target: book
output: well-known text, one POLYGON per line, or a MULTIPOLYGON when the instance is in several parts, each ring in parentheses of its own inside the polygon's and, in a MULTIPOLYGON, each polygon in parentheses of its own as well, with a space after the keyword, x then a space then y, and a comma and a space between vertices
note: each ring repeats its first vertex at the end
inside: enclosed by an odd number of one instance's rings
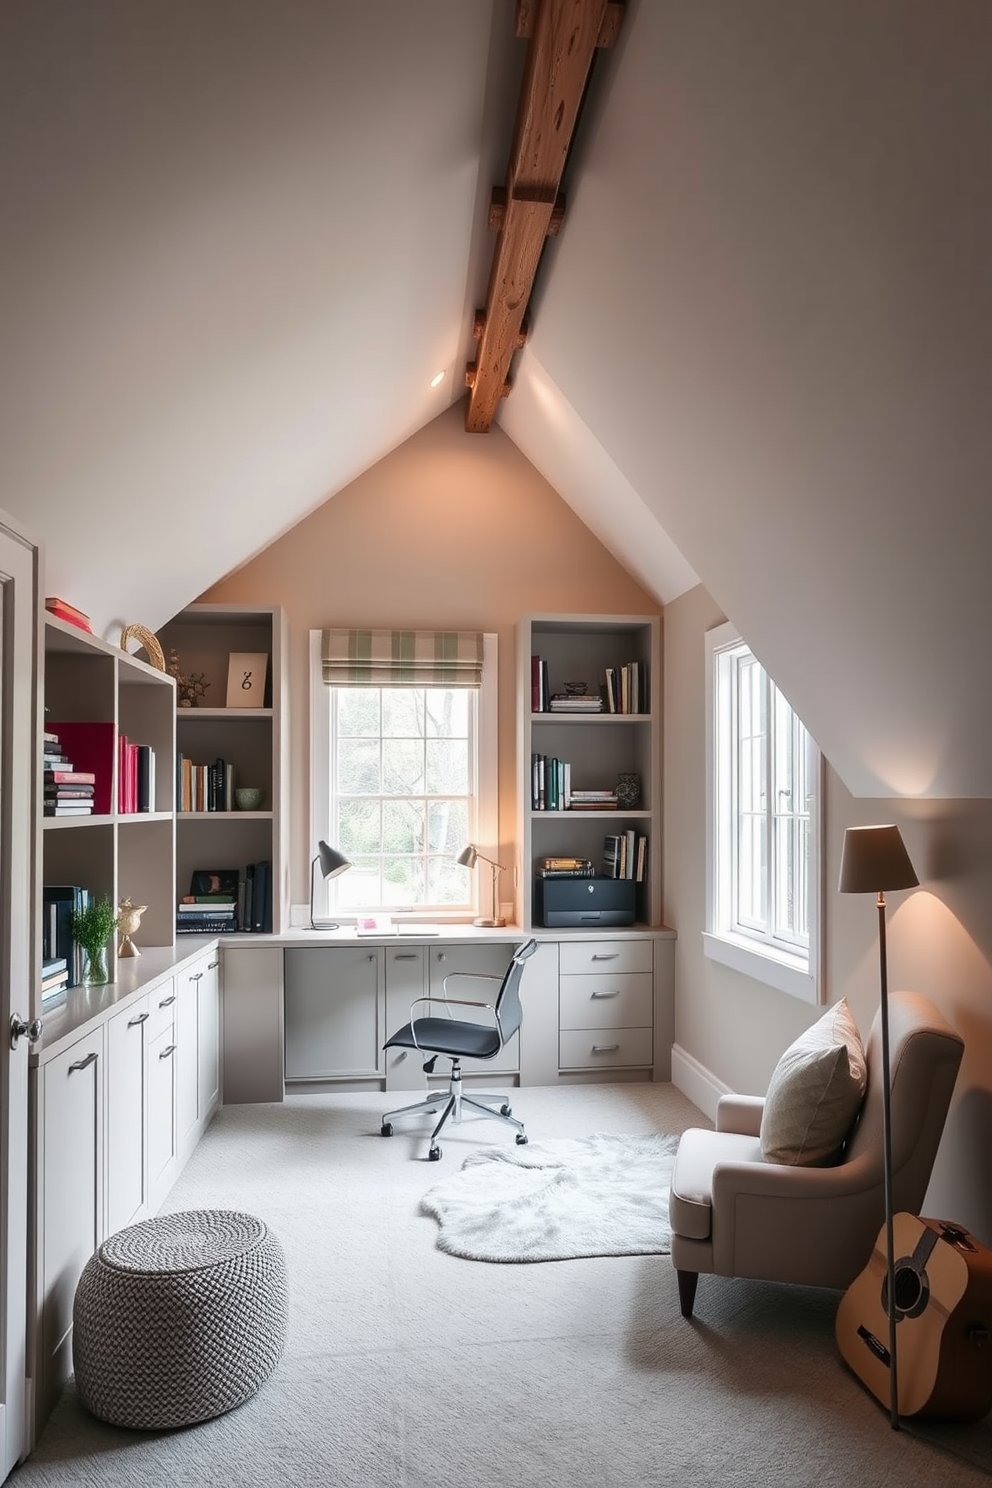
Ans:
POLYGON ((236 895, 221 893, 190 894, 185 896, 180 900, 180 905, 187 906, 217 904, 220 905, 227 905, 236 903, 236 895))
POLYGON ((85 613, 58 597, 53 596, 45 598, 45 608, 56 617, 75 625, 92 634, 92 627, 90 619, 85 613))
POLYGON ((186 920, 176 925, 176 934, 203 934, 230 933, 233 929, 236 922, 232 919, 186 920))
POLYGON ((43 806, 43 815, 47 817, 88 816, 93 814, 92 803, 50 803, 46 801, 43 806))
POLYGON ((186 922, 192 922, 197 920, 220 919, 233 919, 236 914, 236 907, 233 903, 229 905, 219 904, 190 905, 179 903, 177 907, 177 919, 186 922))
POLYGON ((67 784, 95 786, 96 776, 94 772, 82 770, 64 769, 44 770, 46 788, 49 784, 56 785, 67 784))

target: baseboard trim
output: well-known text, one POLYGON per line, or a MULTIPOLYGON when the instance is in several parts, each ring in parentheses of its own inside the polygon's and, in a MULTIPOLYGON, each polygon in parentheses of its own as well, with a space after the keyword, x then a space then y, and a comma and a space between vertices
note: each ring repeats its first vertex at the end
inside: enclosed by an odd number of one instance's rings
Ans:
POLYGON ((715 1121, 717 1106, 720 1096, 730 1093, 730 1087, 720 1081, 704 1066, 676 1043, 672 1049, 672 1083, 711 1120, 715 1121))

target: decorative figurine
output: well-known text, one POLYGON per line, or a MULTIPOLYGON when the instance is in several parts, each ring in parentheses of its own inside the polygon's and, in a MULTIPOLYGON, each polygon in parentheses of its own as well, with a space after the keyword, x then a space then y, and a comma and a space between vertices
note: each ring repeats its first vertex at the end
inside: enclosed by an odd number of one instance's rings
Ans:
POLYGON ((141 952, 131 938, 138 930, 141 916, 148 906, 144 905, 138 906, 133 904, 129 897, 120 902, 117 920, 117 928, 121 936, 117 954, 119 958, 140 956, 141 952))

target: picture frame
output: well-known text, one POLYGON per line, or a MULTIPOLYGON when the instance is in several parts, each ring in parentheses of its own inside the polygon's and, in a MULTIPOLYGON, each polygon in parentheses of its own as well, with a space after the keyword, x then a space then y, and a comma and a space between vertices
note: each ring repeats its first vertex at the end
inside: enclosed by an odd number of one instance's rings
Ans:
POLYGON ((229 658, 226 704, 227 708, 262 708, 264 704, 268 658, 267 653, 230 653, 229 658))

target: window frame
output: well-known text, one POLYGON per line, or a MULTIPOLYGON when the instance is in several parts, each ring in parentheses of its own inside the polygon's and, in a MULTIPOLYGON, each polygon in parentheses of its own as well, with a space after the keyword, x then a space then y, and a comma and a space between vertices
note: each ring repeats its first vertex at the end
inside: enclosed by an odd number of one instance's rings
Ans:
MULTIPOLYGON (((477 757, 476 825, 470 839, 486 856, 498 857, 498 636, 488 631, 483 634, 482 684, 477 691, 476 741, 477 757)), ((310 713, 309 752, 308 873, 312 871, 313 860, 330 816, 330 770, 317 770, 318 760, 327 761, 331 750, 329 689, 322 680, 321 630, 309 630, 310 713)), ((480 873, 470 873, 470 906, 449 912, 413 905, 392 911, 369 907, 368 914, 393 914, 410 920, 428 916, 431 922, 467 923, 479 914, 480 873)), ((336 905, 336 880, 317 882, 316 875, 313 885, 315 918, 331 918, 350 925, 365 912, 360 908, 339 911, 336 905)), ((293 918, 310 925, 310 884, 308 880, 306 902, 298 909, 294 906, 293 918)))
MULTIPOLYGON (((811 1004, 823 1003, 826 981, 823 960, 823 840, 825 768, 821 753, 812 739, 809 778, 813 796, 809 817, 809 836, 807 910, 810 942, 806 953, 773 936, 741 933, 732 925, 732 875, 737 871, 729 845, 732 839, 733 789, 729 779, 731 755, 719 747, 718 686, 723 709, 728 708, 730 685, 722 675, 721 660, 741 648, 750 650, 733 623, 726 622, 706 632, 706 915, 702 946, 706 957, 811 1004)), ((731 723, 739 755, 739 739, 736 716, 731 723)), ((762 668, 770 687, 775 687, 774 679, 762 668)), ((774 915, 770 899, 768 916, 774 915)))

